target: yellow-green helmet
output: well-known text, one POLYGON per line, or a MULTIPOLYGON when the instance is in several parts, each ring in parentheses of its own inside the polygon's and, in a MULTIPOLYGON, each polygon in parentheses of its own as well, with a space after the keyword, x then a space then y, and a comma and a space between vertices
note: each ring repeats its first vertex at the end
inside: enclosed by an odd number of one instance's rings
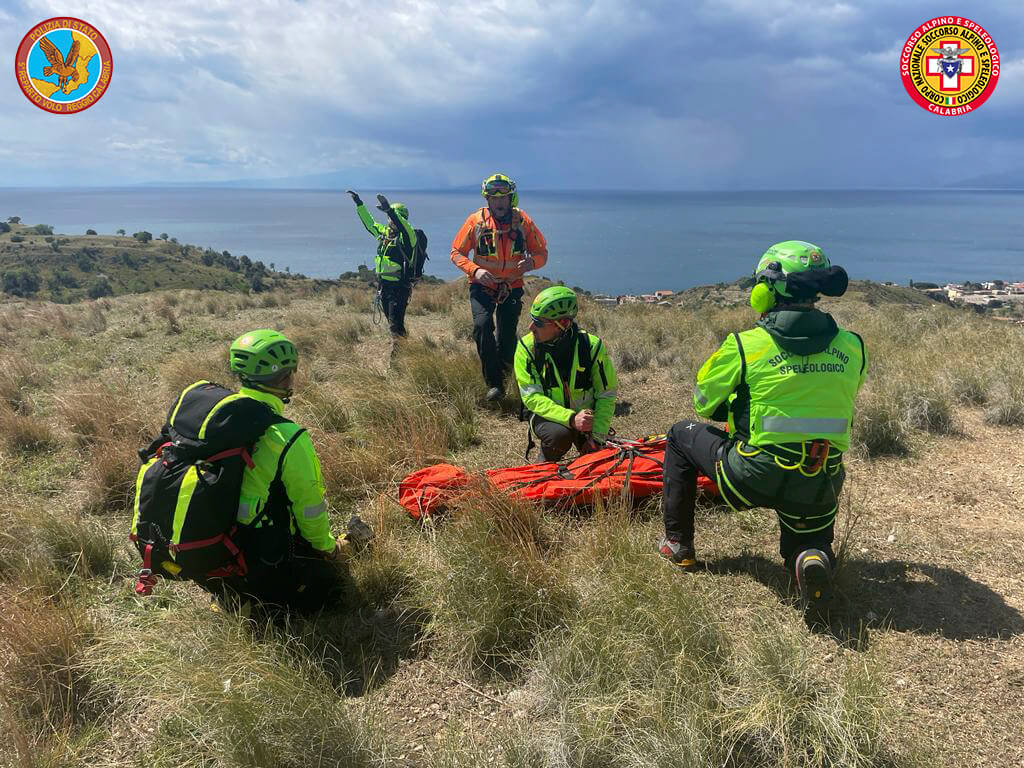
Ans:
POLYGON ((564 318, 576 318, 578 311, 578 301, 575 292, 568 287, 559 285, 546 288, 536 296, 531 307, 530 315, 534 318, 548 320, 558 320, 564 318))
POLYGON ((770 247, 760 259, 755 270, 754 278, 757 283, 767 282, 770 288, 779 295, 789 297, 786 279, 789 275, 816 269, 827 269, 831 267, 831 263, 821 248, 811 243, 793 240, 781 242, 770 247))
POLYGON ((816 300, 820 294, 834 297, 844 295, 848 285, 848 275, 842 267, 833 265, 820 247, 804 241, 785 241, 771 246, 760 259, 754 274, 755 284, 751 292, 750 303, 755 310, 762 313, 770 310, 780 302, 803 302, 816 300))
POLYGON ((229 368, 245 382, 262 383, 272 381, 285 372, 295 370, 298 364, 298 352, 293 343, 285 336, 276 330, 268 329, 261 329, 248 332, 237 338, 231 345, 229 355, 229 368))
POLYGON ((511 178, 506 175, 498 173, 494 174, 482 181, 481 194, 484 198, 511 195, 510 205, 514 208, 518 207, 519 202, 516 184, 511 178))

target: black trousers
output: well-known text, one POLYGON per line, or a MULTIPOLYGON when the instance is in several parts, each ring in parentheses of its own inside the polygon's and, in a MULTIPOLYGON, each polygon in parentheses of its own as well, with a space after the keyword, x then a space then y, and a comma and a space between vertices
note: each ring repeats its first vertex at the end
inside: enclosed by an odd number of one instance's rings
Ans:
POLYGON ((341 605, 344 588, 342 567, 314 553, 312 547, 298 535, 292 543, 292 553, 275 545, 263 548, 283 551, 280 560, 259 555, 260 545, 244 548, 249 571, 246 576, 196 581, 205 589, 223 601, 234 595, 257 602, 267 607, 292 610, 301 613, 313 613, 327 607, 341 605))
MULTIPOLYGON (((731 445, 729 434, 710 424, 687 420, 676 423, 669 431, 666 443, 662 510, 667 537, 692 545, 694 536, 694 515, 698 473, 716 479, 715 462, 724 459, 731 445)), ((798 534, 780 521, 780 553, 788 567, 792 567, 796 557, 803 549, 818 548, 827 553, 831 561, 835 559, 831 545, 834 539, 834 523, 819 531, 798 534)), ((744 495, 758 506, 775 508, 773 501, 744 488, 744 495)))
POLYGON ((586 446, 589 436, 574 429, 543 418, 535 414, 531 414, 529 424, 540 445, 540 462, 559 461, 574 445, 581 454, 586 451, 586 446))
POLYGON ((517 339, 517 327, 522 308, 523 288, 511 289, 504 301, 499 304, 496 300, 496 295, 477 283, 471 283, 469 292, 474 325, 473 336, 481 363, 483 378, 489 387, 503 387, 505 370, 513 367, 517 339), (497 327, 497 337, 495 337, 495 320, 497 327))
POLYGON ((403 281, 381 281, 380 298, 383 313, 388 320, 390 332, 395 336, 404 337, 408 335, 405 326, 405 314, 411 295, 412 287, 410 283, 403 281))

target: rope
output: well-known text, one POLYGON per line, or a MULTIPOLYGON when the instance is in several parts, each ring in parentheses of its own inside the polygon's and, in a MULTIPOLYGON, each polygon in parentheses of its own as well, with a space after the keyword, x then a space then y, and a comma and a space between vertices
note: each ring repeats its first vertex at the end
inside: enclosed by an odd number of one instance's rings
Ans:
POLYGON ((379 325, 381 324, 384 313, 382 294, 382 286, 378 285, 374 300, 371 309, 371 318, 374 325, 379 325))

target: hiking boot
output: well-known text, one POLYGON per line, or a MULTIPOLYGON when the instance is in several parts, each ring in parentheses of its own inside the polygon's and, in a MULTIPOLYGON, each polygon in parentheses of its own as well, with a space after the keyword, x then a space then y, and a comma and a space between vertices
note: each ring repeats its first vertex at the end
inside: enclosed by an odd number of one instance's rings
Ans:
POLYGON ((693 570, 697 564, 695 550, 692 544, 686 544, 666 537, 662 539, 659 545, 659 554, 674 565, 688 571, 693 570))
POLYGON ((828 609, 832 596, 832 577, 830 561, 826 553, 818 549, 806 549, 798 555, 795 562, 795 574, 800 597, 800 603, 802 611, 813 618, 821 617, 828 609))
POLYGON ((503 388, 495 386, 488 389, 488 390, 485 396, 486 401, 493 402, 500 400, 504 395, 503 388))

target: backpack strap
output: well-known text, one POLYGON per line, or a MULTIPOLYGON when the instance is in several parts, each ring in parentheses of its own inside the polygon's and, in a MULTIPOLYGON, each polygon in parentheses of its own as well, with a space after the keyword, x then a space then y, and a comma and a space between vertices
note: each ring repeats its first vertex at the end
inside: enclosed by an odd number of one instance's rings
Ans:
POLYGON ((306 432, 305 428, 299 428, 287 442, 281 452, 274 477, 270 485, 270 492, 267 500, 260 512, 246 527, 253 528, 268 518, 275 525, 287 523, 287 517, 284 513, 288 512, 287 493, 281 478, 285 459, 288 452, 300 436, 306 432), (271 518, 271 514, 275 515, 271 518))
POLYGON ((583 371, 582 376, 575 381, 576 385, 578 389, 585 391, 593 389, 593 380, 592 369, 593 361, 600 350, 602 343, 598 340, 597 350, 591 350, 589 335, 576 327, 577 341, 577 356, 579 367, 583 371))
POLYGON ((738 332, 732 332, 736 342, 741 364, 740 379, 740 386, 746 386, 746 368, 747 368, 744 348, 740 336, 738 332))

